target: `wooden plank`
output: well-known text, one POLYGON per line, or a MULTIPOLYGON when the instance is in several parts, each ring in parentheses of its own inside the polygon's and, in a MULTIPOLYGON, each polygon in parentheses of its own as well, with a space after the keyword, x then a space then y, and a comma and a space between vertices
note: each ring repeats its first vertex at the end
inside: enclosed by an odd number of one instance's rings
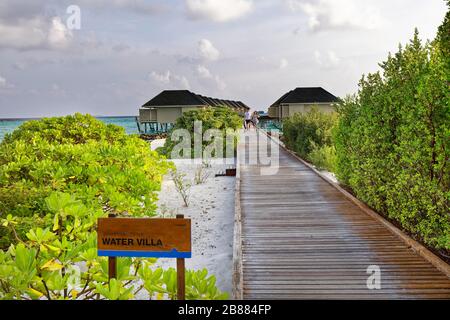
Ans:
POLYGON ((232 280, 233 286, 232 297, 237 300, 243 300, 243 282, 242 259, 242 232, 241 209, 241 181, 240 150, 242 147, 242 145, 238 145, 237 151, 236 164, 235 197, 234 196, 235 204, 234 231, 233 240, 233 269, 232 280))
POLYGON ((415 299, 419 298, 434 299, 450 299, 450 279, 430 262, 411 248, 413 242, 401 240, 391 228, 372 215, 368 215, 361 207, 321 177, 316 172, 282 148, 279 149, 279 170, 276 175, 268 176, 260 175, 261 165, 248 164, 248 157, 257 155, 256 144, 241 139, 240 148, 246 148, 245 156, 239 165, 240 179, 239 189, 240 239, 241 249, 242 297, 246 299, 415 299), (369 290, 366 285, 368 276, 366 272, 368 265, 379 265, 381 269, 381 290, 369 290))

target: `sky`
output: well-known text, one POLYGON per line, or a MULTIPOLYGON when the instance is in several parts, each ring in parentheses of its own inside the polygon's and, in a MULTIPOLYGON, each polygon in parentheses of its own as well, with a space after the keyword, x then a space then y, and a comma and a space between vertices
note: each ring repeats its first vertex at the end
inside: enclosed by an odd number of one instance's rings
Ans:
POLYGON ((165 89, 187 89, 197 93, 222 99, 241 100, 253 109, 264 110, 284 93, 297 87, 320 86, 337 96, 342 97, 356 92, 361 75, 379 70, 378 64, 387 58, 388 52, 395 52, 400 44, 407 44, 417 26, 422 39, 433 39, 446 13, 446 6, 444 0, 179 0, 0 0, 0 118, 58 116, 79 112, 97 115, 137 115, 140 106, 165 89))

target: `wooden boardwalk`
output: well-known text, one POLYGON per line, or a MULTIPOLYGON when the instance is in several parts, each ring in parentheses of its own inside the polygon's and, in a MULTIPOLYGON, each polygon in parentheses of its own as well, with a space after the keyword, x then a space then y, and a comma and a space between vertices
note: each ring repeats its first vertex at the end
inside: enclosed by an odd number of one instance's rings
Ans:
POLYGON ((283 149, 279 148, 279 169, 276 175, 260 175, 261 165, 244 163, 257 152, 256 143, 241 140, 240 152, 245 151, 245 157, 240 158, 240 191, 242 262, 242 298, 247 299, 409 299, 450 298, 450 279, 426 260, 412 250, 398 237, 379 221, 370 216, 304 164, 283 149), (366 269, 371 265, 378 265, 381 271, 381 290, 368 290, 366 282, 369 276, 366 269))

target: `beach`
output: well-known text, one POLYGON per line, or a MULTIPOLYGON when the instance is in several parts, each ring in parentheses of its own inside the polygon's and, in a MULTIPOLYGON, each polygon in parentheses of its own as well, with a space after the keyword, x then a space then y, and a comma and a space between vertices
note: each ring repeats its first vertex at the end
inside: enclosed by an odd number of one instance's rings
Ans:
MULTIPOLYGON (((231 298, 232 282, 232 264, 233 246, 234 212, 235 177, 214 177, 215 173, 225 170, 228 165, 212 162, 210 168, 205 169, 209 176, 204 183, 197 185, 193 183, 195 172, 200 164, 193 164, 190 160, 174 159, 172 160, 179 172, 186 174, 185 179, 191 182, 192 186, 189 193, 189 207, 185 207, 182 199, 176 190, 171 174, 165 176, 159 193, 158 208, 158 214, 162 217, 174 217, 178 214, 182 214, 187 218, 192 219, 192 258, 186 260, 186 268, 197 270, 207 268, 208 274, 216 276, 218 289, 228 292, 231 298)), ((165 268, 176 267, 176 259, 161 259, 157 261, 156 266, 165 268)), ((163 139, 152 141, 152 150, 164 143, 163 139)), ((137 295, 135 299, 147 299, 146 293, 142 292, 137 295)))

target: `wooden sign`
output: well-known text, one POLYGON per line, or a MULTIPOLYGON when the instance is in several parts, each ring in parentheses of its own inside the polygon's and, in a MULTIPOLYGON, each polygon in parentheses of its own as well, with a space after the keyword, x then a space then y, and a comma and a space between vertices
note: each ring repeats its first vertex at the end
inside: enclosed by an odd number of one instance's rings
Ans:
POLYGON ((191 219, 170 219, 148 218, 98 218, 98 256, 121 257, 144 257, 167 258, 191 258, 191 219))

